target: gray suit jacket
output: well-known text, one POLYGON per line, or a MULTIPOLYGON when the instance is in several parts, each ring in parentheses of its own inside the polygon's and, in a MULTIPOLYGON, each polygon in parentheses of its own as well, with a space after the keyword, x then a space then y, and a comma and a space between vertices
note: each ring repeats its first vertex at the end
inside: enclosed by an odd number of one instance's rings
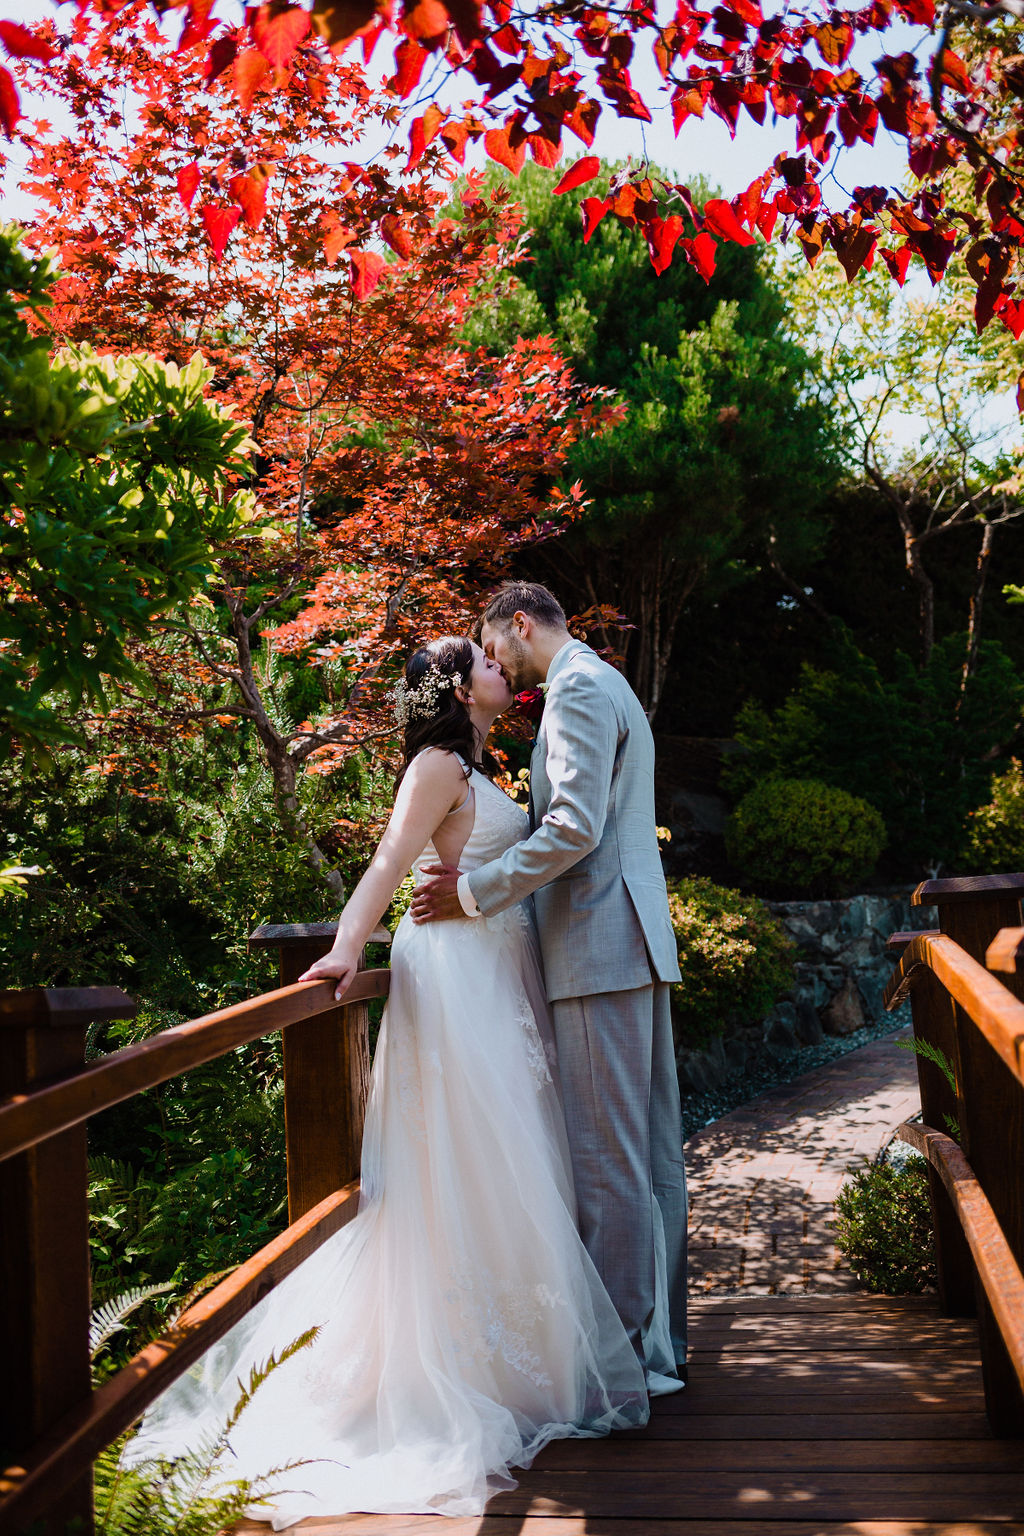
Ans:
POLYGON ((654 742, 646 716, 626 680, 583 643, 573 641, 560 651, 549 669, 546 703, 531 763, 531 836, 468 876, 471 892, 484 915, 495 914, 534 893, 549 1000, 623 990, 681 979, 657 841, 654 802, 654 742))

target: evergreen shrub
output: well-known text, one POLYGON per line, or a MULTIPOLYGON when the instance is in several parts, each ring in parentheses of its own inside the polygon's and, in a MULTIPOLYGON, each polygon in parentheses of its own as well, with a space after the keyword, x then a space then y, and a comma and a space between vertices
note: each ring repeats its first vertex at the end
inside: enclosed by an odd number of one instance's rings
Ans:
POLYGON ((781 895, 832 896, 872 872, 886 842, 885 825, 879 812, 867 801, 814 779, 774 778, 756 786, 744 796, 730 818, 725 836, 728 856, 742 876, 756 886, 781 895))
POLYGON ((723 786, 735 802, 769 778, 815 779, 868 800, 881 814, 887 827, 887 874, 903 877, 962 862, 967 815, 989 797, 993 771, 1019 727, 1024 697, 1024 682, 1014 661, 996 642, 981 642, 976 671, 961 698, 963 643, 958 633, 938 642, 924 670, 899 651, 890 656, 885 675, 872 659, 860 653, 847 632, 836 627, 822 650, 827 670, 804 663, 798 683, 774 711, 749 698, 736 717, 733 735, 743 751, 730 755, 723 771, 723 786))
POLYGON ((694 877, 669 881, 669 909, 677 943, 681 982, 672 986, 673 1011, 678 1039, 688 1045, 699 1048, 721 1032, 729 1016, 762 1017, 793 984, 793 945, 783 927, 759 899, 718 885, 707 879, 694 877))
POLYGON ((931 1213, 926 1160, 912 1155, 901 1168, 880 1162, 855 1171, 839 1192, 836 1201, 836 1242, 859 1282, 872 1293, 897 1295, 923 1292, 935 1282, 931 1213))
POLYGON ((993 779, 990 801, 970 814, 967 823, 967 860, 973 868, 989 873, 1015 872, 1024 867, 1024 766, 1019 759, 1012 759, 1007 771, 993 779))

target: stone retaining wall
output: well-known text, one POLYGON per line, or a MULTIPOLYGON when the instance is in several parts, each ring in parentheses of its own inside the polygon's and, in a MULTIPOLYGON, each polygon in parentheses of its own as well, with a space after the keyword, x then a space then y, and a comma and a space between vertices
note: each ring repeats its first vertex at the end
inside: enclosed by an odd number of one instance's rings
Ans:
MULTIPOLYGON (((723 1035, 702 1051, 681 1047, 677 1057, 682 1091, 711 1092, 762 1052, 778 1058, 821 1043, 826 1035, 847 1035, 886 1019, 882 998, 892 967, 892 957, 885 953, 885 942, 894 931, 932 927, 936 921, 934 909, 910 907, 909 897, 900 894, 859 896, 836 901, 768 902, 769 908, 781 921, 796 945, 795 987, 763 1020, 728 1019, 723 1035)), ((894 1030, 910 1016, 906 1007, 889 1016, 894 1030)))

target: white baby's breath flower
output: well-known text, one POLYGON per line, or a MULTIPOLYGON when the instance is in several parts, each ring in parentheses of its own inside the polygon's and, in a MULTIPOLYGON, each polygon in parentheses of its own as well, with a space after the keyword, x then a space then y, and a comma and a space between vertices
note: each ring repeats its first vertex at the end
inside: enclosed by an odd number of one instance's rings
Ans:
POLYGON ((428 718, 435 712, 441 694, 448 689, 464 685, 462 676, 459 672, 447 674, 432 666, 414 686, 410 686, 404 678, 398 681, 391 693, 397 723, 403 730, 410 720, 417 717, 428 718))

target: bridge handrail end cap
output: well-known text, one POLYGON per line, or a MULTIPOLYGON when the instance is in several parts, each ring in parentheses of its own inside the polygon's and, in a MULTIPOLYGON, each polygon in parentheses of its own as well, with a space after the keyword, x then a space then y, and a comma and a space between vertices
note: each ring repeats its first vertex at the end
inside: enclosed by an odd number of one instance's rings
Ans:
POLYGON ((964 903, 1002 896, 1019 898, 1024 896, 1024 873, 1017 872, 1004 874, 949 877, 926 880, 918 884, 911 897, 911 906, 964 903))
POLYGON ((17 989, 0 992, 0 1028, 39 1027, 68 1028, 118 1018, 133 1018, 138 1010, 138 1003, 119 987, 105 985, 59 988, 35 988, 17 989))

